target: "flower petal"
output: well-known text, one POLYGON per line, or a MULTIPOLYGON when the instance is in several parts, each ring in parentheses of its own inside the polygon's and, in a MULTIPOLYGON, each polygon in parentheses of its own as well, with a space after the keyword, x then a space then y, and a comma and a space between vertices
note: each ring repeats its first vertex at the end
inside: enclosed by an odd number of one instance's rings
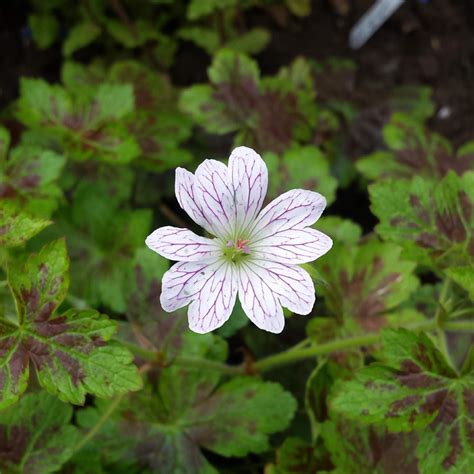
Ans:
POLYGON ((284 229, 276 232, 272 235, 253 242, 250 245, 252 254, 255 258, 287 264, 298 264, 310 262, 318 258, 328 252, 331 248, 333 243, 331 238, 321 232, 311 228, 306 228, 302 229, 284 229))
POLYGON ((197 224, 205 229, 209 232, 212 232, 211 222, 207 220, 197 199, 196 194, 196 180, 195 176, 184 168, 176 168, 175 188, 175 192, 178 202, 181 207, 197 224))
POLYGON ((309 314, 314 306, 315 298, 315 292, 314 285, 310 276, 305 270, 295 265, 289 265, 273 262, 268 262, 263 261, 252 261, 251 265, 264 279, 278 297, 280 304, 294 313, 304 315, 309 314))
POLYGON ((148 236, 145 242, 148 247, 162 256, 171 260, 182 261, 193 261, 200 260, 211 257, 216 258, 220 255, 222 251, 219 244, 216 240, 202 237, 195 234, 189 230, 170 226, 166 226, 156 230, 148 236))
POLYGON ((190 303, 200 292, 206 280, 212 273, 215 261, 202 261, 200 262, 179 262, 175 264, 163 275, 162 282, 162 292, 160 296, 160 301, 162 308, 166 311, 171 312, 183 307, 190 303))
POLYGON ((326 199, 318 193, 311 191, 300 189, 294 189, 281 195, 266 206, 259 215, 252 229, 252 241, 261 239, 265 237, 273 235, 278 231, 294 229, 302 229, 311 225, 318 220, 326 205, 326 199))
POLYGON ((241 231, 246 229, 254 220, 261 208, 267 191, 268 183, 268 170, 262 158, 253 149, 242 146, 234 149, 229 159, 229 174, 235 195, 236 217, 236 225, 241 231))
POLYGON ((189 325, 192 330, 199 333, 209 332, 221 326, 229 318, 234 305, 237 292, 237 283, 234 266, 220 261, 194 262, 178 262, 163 276, 162 285, 162 293, 160 299, 161 305, 165 311, 174 311, 190 303, 188 313, 189 325))
POLYGON ((235 265, 222 262, 218 262, 212 266, 212 273, 206 276, 206 280, 197 298, 193 300, 189 307, 188 314, 189 326, 192 331, 199 333, 207 333, 221 326, 229 319, 235 304, 238 287, 236 269, 235 265))
POLYGON ((239 299, 243 309, 251 321, 258 327, 273 333, 280 333, 283 329, 285 322, 281 305, 276 294, 272 289, 266 278, 268 273, 248 262, 242 263, 239 267, 239 299))
POLYGON ((235 225, 235 216, 234 193, 228 175, 228 168, 222 163, 215 160, 205 160, 197 169, 195 175, 195 196, 203 216, 210 227, 210 232, 217 236, 226 239, 233 237, 235 225))

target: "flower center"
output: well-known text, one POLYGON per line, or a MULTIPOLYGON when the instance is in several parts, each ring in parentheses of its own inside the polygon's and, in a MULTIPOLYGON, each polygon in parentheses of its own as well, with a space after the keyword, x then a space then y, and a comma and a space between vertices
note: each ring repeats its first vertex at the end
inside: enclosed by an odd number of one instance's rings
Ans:
POLYGON ((227 241, 224 248, 223 252, 225 258, 235 263, 237 263, 247 256, 250 252, 250 248, 248 246, 249 240, 237 239, 236 241, 232 240, 227 241))

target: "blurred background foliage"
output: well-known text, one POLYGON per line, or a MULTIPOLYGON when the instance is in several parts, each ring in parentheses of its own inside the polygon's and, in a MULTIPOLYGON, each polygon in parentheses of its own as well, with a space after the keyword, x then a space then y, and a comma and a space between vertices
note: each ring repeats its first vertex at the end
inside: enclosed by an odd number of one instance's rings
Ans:
POLYGON ((474 387, 472 337, 474 310, 474 97, 472 90, 474 67, 473 7, 470 2, 408 1, 362 50, 350 51, 346 33, 372 2, 363 0, 34 0, 1 5, 0 168, 0 471, 7 473, 297 473, 468 473, 474 463, 474 387), (290 315, 284 333, 276 337, 251 327, 238 304, 230 320, 213 335, 195 335, 188 330, 184 313, 166 315, 159 306, 160 280, 170 264, 143 246, 145 237, 156 227, 169 224, 200 231, 179 208, 174 198, 174 167, 193 169, 205 158, 226 159, 234 145, 252 146, 262 155, 270 171, 268 200, 291 188, 315 189, 327 198, 329 208, 316 227, 334 238, 334 250, 307 268, 316 283, 317 303, 309 318, 290 315), (306 350, 318 358, 295 357, 299 364, 286 367, 271 356, 306 350))

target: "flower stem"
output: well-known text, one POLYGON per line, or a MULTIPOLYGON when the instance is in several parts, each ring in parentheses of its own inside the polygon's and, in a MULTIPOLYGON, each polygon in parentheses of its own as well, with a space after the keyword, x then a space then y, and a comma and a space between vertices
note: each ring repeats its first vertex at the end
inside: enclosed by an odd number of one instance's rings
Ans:
MULTIPOLYGON (((251 366, 252 372, 263 372, 281 366, 307 359, 377 343, 380 339, 380 334, 368 334, 366 335, 331 341, 323 344, 306 347, 301 347, 299 343, 294 347, 277 354, 266 357, 255 362, 251 366)), ((163 353, 143 348, 128 342, 121 341, 131 352, 145 360, 158 363, 162 361, 163 365, 173 364, 185 367, 190 367, 221 372, 227 375, 241 375, 247 373, 246 364, 232 365, 206 359, 181 356, 165 361, 163 353)), ((441 324, 440 330, 459 332, 474 332, 474 321, 448 321, 441 324)), ((407 328, 414 330, 431 330, 438 329, 438 322, 433 319, 407 328)))
POLYGON ((332 341, 327 343, 292 351, 287 351, 266 357, 254 363, 252 367, 255 371, 260 372, 266 371, 274 368, 278 366, 284 365, 305 359, 327 354, 334 352, 372 344, 379 340, 379 334, 370 334, 362 336, 339 340, 332 341))

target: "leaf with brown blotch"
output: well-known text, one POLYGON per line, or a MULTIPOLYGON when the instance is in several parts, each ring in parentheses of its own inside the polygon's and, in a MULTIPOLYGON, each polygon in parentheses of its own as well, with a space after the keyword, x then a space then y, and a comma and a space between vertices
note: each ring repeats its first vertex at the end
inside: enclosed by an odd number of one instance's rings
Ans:
POLYGON ((281 69, 276 76, 261 79, 257 64, 246 55, 223 49, 217 53, 208 71, 210 84, 197 84, 183 91, 180 101, 181 108, 192 116, 196 122, 210 132, 220 134, 238 132, 235 142, 257 148, 262 151, 272 151, 280 153, 286 150, 292 143, 305 141, 309 139, 316 120, 316 110, 314 104, 314 87, 308 63, 301 58, 296 59, 289 67, 281 69))
POLYGON ((4 408, 17 400, 25 390, 28 383, 30 371, 34 370, 41 386, 61 399, 72 403, 83 404, 87 392, 102 397, 110 397, 116 394, 139 389, 141 382, 129 351, 116 342, 110 340, 116 331, 116 323, 93 310, 71 310, 57 315, 56 310, 65 297, 69 286, 68 269, 69 263, 64 240, 59 240, 46 245, 40 253, 31 255, 23 261, 11 263, 8 272, 8 282, 17 304, 18 318, 15 322, 0 318, 0 407, 4 408))
POLYGON ((72 454, 75 444, 79 441, 80 435, 79 430, 71 424, 73 413, 72 407, 58 400, 46 392, 26 394, 16 406, 0 411, 0 472, 12 474, 45 474, 57 472, 72 454))
MULTIPOLYGON (((172 359, 170 365, 160 370, 158 374, 149 372, 149 381, 144 390, 127 396, 97 435, 97 443, 94 449, 106 466, 119 460, 162 474, 200 474, 217 472, 202 453, 201 448, 225 456, 244 456, 250 453, 261 453, 269 448, 269 434, 285 429, 293 417, 296 407, 295 399, 278 384, 262 381, 254 377, 237 377, 223 383, 221 372, 178 364, 173 364, 172 359)), ((223 363, 227 357, 227 346, 224 340, 212 334, 199 335, 187 330, 181 333, 179 356, 186 358, 194 358, 223 363)), ((98 401, 95 408, 88 408, 79 412, 78 423, 85 429, 91 428, 108 408, 108 402, 98 401)))
MULTIPOLYGON (((320 267, 321 273, 327 284, 322 287, 325 298, 325 302, 331 314, 337 319, 336 323, 339 333, 344 332, 350 334, 372 332, 377 332, 383 327, 387 325, 387 316, 389 312, 395 313, 400 305, 408 299, 410 295, 418 286, 418 280, 414 274, 415 264, 400 258, 401 248, 390 243, 384 243, 372 239, 360 244, 344 245, 339 244, 333 251, 329 253, 320 267)), ((318 324, 316 317, 313 324, 318 324)))
POLYGON ((474 152, 465 146, 460 148, 456 154, 447 140, 440 136, 427 130, 422 123, 406 114, 398 113, 393 115, 389 124, 384 126, 384 137, 388 150, 375 152, 358 160, 356 166, 361 173, 369 179, 400 178, 410 178, 414 175, 434 179, 441 179, 451 170, 460 175, 474 168, 474 152))
POLYGON ((440 181, 427 180, 417 176, 410 181, 404 180, 389 180, 370 185, 369 190, 372 204, 371 209, 380 220, 376 230, 384 239, 396 242, 403 247, 408 258, 438 269, 456 266, 470 266, 474 269, 474 172, 468 171, 461 178, 452 171, 440 181))
POLYGON ((474 375, 468 363, 466 369, 459 374, 451 367, 427 335, 423 333, 419 334, 403 329, 383 331, 383 362, 373 364, 359 371, 354 380, 337 383, 330 407, 334 412, 366 424, 381 424, 393 432, 418 431, 419 440, 416 450, 420 474, 429 474, 436 472, 459 473, 469 472, 474 462, 474 375))

